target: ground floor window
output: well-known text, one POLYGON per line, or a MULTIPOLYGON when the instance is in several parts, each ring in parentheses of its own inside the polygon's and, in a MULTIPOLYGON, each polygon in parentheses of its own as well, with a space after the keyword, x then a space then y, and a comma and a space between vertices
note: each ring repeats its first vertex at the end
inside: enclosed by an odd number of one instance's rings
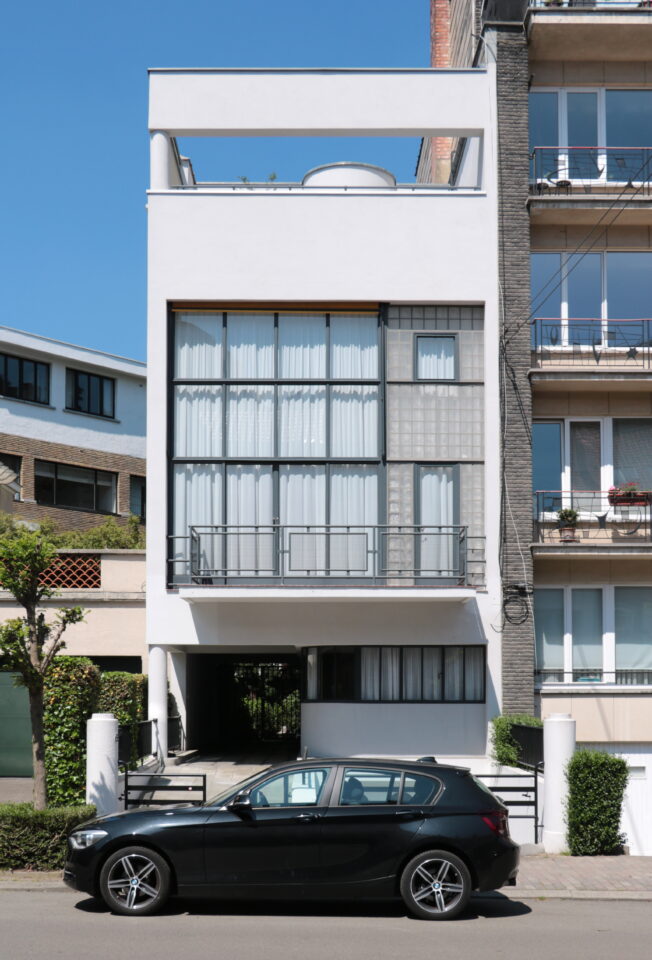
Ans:
POLYGON ((536 589, 534 595, 537 675, 542 682, 615 682, 621 684, 652 684, 652 587, 606 586, 599 587, 553 587, 536 589))
POLYGON ((102 513, 116 513, 117 491, 117 475, 106 471, 97 470, 39 460, 34 460, 34 471, 35 497, 38 503, 102 513))
POLYGON ((397 702, 485 702, 485 651, 483 646, 442 646, 319 647, 305 651, 305 700, 312 701, 397 702))

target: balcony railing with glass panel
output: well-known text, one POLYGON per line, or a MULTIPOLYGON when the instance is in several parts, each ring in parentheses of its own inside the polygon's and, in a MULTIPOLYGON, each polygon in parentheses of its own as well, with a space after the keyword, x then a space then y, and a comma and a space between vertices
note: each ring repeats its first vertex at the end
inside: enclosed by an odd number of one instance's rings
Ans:
POLYGON ((649 198, 652 194, 652 147, 565 147, 557 145, 535 147, 530 156, 530 194, 535 197, 581 197, 586 195, 615 197, 622 196, 622 199, 649 198))
POLYGON ((652 685, 652 669, 617 669, 608 671, 601 669, 574 669, 568 672, 561 669, 543 669, 535 671, 535 686, 539 688, 546 684, 553 683, 595 683, 614 684, 620 686, 652 685))
POLYGON ((534 542, 548 544, 609 546, 616 545, 623 547, 652 546, 652 528, 650 520, 652 492, 640 490, 635 494, 625 495, 607 491, 537 491, 534 496, 534 542), (574 510, 577 516, 575 526, 559 520, 558 510, 574 510))
POLYGON ((485 583, 485 537, 469 536, 466 526, 394 525, 285 525, 273 523, 264 525, 210 525, 189 527, 188 536, 170 536, 169 580, 173 586, 258 585, 272 584, 345 586, 354 584, 395 587, 416 586, 481 586, 485 583))
POLYGON ((579 319, 537 318, 532 321, 532 366, 538 368, 592 368, 597 371, 604 370, 624 371, 631 370, 650 370, 652 366, 652 319, 579 319))

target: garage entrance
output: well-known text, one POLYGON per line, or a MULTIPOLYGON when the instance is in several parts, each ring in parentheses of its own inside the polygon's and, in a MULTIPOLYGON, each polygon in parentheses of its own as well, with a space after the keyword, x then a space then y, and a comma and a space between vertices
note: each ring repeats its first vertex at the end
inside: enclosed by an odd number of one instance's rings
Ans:
POLYGON ((187 710, 188 744, 204 753, 254 752, 272 758, 295 757, 299 748, 300 736, 300 694, 301 664, 299 655, 226 655, 198 654, 188 656, 188 683, 187 710))

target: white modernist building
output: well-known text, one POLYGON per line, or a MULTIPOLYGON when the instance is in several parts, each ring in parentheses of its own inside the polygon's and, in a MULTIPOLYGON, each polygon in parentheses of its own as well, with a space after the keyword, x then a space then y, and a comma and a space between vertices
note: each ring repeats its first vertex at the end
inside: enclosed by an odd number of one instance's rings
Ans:
POLYGON ((148 195, 149 224, 148 487, 147 628, 151 716, 158 720, 160 748, 164 753, 168 682, 186 728, 188 745, 222 750, 248 741, 285 738, 310 754, 484 756, 488 720, 500 710, 499 469, 497 219, 491 105, 496 99, 492 66, 461 70, 152 70, 150 76, 151 185, 148 195), (397 184, 389 172, 348 162, 313 171, 300 183, 199 183, 175 144, 177 136, 402 136, 451 138, 454 175, 450 186, 397 184))

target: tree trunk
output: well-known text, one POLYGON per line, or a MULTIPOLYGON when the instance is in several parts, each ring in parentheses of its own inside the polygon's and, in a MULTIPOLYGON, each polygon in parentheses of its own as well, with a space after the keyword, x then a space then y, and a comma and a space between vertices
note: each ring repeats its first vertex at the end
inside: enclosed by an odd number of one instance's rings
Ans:
POLYGON ((47 806, 47 794, 45 762, 44 724, 43 720, 44 714, 43 689, 35 690, 29 689, 29 696, 32 736, 33 782, 33 804, 35 810, 44 810, 47 806))

